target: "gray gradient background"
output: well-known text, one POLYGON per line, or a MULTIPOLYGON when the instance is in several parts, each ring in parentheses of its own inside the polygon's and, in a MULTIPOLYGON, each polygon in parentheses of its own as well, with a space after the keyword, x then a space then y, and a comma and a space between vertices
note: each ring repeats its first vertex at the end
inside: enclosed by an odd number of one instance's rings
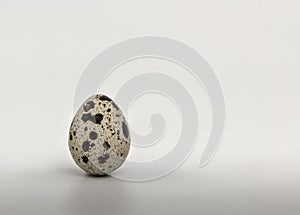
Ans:
POLYGON ((295 0, 281 1, 276 0, 228 1, 117 1, 56 1, 46 2, 31 1, 23 2, 2 0, 0 4, 0 57, 1 135, 0 166, 1 170, 0 185, 0 214, 154 214, 240 214, 299 214, 300 148, 299 142, 300 74, 300 2, 295 0), (211 163, 203 169, 196 168, 200 151, 195 151, 185 164, 172 174, 159 180, 143 183, 123 182, 110 177, 100 178, 88 177, 75 167, 67 149, 68 128, 72 118, 73 98, 79 77, 89 61, 102 50, 121 40, 143 35, 156 35, 174 38, 187 43, 203 55, 215 71, 223 87, 227 106, 227 127, 222 146, 211 163))

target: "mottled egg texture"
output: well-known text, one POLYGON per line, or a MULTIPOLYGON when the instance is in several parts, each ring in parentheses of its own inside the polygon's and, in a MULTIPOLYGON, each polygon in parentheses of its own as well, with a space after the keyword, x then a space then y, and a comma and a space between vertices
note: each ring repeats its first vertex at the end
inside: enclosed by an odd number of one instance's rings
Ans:
POLYGON ((124 116, 119 108, 112 99, 104 95, 98 94, 88 98, 79 109, 74 118, 70 127, 69 136, 69 149, 75 162, 81 169, 90 174, 95 175, 104 175, 110 173, 119 167, 125 160, 129 152, 130 146, 130 138, 128 126, 124 116))

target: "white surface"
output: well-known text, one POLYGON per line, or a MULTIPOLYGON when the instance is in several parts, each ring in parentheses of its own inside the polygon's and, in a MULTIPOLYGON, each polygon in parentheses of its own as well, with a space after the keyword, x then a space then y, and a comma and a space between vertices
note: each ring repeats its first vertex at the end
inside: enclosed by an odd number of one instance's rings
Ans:
POLYGON ((300 148, 299 142, 300 102, 299 97, 300 87, 299 83, 300 27, 299 2, 295 0, 281 1, 224 1, 215 0, 211 1, 187 1, 180 3, 173 1, 98 1, 83 2, 52 1, 42 3, 37 1, 0 1, 0 51, 1 141, 0 214, 105 214, 183 214, 273 214, 299 214, 300 148), (119 181, 111 177, 99 178, 87 177, 73 164, 67 148, 68 128, 72 119, 73 97, 77 82, 83 70, 91 59, 103 49, 121 40, 142 35, 153 35, 171 37, 187 43, 203 54, 216 73, 223 87, 226 99, 228 116, 227 128, 222 145, 211 164, 203 169, 198 169, 196 165, 199 160, 200 148, 195 151, 185 164, 172 174, 159 180, 145 183, 135 183, 119 181))

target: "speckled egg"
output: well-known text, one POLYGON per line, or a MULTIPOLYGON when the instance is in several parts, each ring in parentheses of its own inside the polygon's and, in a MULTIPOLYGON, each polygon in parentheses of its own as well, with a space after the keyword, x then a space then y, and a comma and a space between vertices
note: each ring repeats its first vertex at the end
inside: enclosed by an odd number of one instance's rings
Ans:
POLYGON ((69 132, 69 149, 73 159, 78 166, 87 173, 94 175, 103 175, 108 174, 120 167, 125 160, 129 152, 130 146, 130 136, 127 122, 119 107, 115 103, 114 101, 105 95, 98 94, 88 98, 81 106, 75 116, 71 124, 69 132))

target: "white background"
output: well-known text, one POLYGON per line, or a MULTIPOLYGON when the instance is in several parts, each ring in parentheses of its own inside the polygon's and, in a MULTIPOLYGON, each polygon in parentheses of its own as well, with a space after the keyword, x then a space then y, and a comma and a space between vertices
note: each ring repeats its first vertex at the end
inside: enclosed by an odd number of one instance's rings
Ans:
POLYGON ((0 54, 1 142, 0 213, 4 215, 17 214, 181 214, 264 214, 299 214, 300 148, 299 141, 300 103, 299 99, 300 41, 300 2, 295 0, 265 0, 157 1, 20 1, 2 0, 0 4, 0 54), (88 177, 75 166, 69 154, 67 144, 69 126, 73 116, 73 100, 76 86, 82 72, 93 57, 109 46, 122 40, 145 35, 152 35, 170 37, 186 43, 201 53, 215 71, 223 87, 227 106, 227 127, 222 146, 211 163, 203 169, 198 169, 199 151, 195 151, 185 164, 172 174, 159 180, 143 183, 123 182, 110 177, 100 178, 88 177))

